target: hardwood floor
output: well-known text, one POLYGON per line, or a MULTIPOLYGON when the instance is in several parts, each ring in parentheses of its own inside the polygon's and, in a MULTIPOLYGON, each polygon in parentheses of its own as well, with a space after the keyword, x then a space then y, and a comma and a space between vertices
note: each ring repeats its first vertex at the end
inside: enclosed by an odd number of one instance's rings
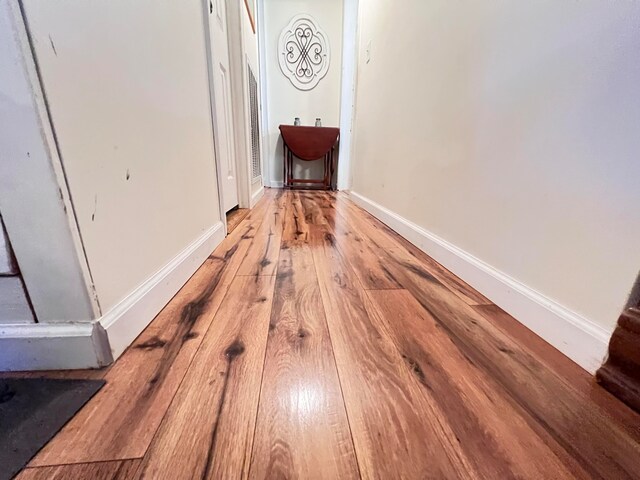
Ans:
POLYGON ((144 459, 140 474, 144 478, 190 479, 195 478, 229 478, 246 477, 249 468, 255 423, 274 286, 274 276, 250 277, 237 276, 232 283, 215 320, 215 328, 210 328, 167 413, 144 459))
POLYGON ((135 477, 140 461, 139 459, 121 461, 85 463, 24 469, 18 477, 22 480, 63 480, 80 479, 103 480, 126 480, 135 477))
POLYGON ((129 349, 107 372, 55 372, 54 376, 104 377, 108 383, 21 472, 18 479, 115 478, 340 478, 484 478, 491 479, 640 478, 640 417, 596 384, 590 376, 472 288, 355 205, 342 193, 268 190, 263 200, 245 217, 129 349))
POLYGON ((282 240, 264 365, 261 397, 254 443, 251 478, 357 478, 358 469, 335 363, 310 245, 295 246, 295 232, 289 229, 282 240))
POLYGON ((237 207, 226 213, 227 221, 227 232, 230 233, 241 223, 251 210, 244 208, 237 208, 237 207))

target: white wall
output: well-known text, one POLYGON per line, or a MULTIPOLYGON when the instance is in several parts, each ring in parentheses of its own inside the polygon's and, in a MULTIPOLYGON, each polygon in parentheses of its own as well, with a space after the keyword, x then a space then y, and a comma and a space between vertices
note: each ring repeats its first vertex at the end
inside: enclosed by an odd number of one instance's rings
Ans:
MULTIPOLYGON (((254 31, 245 4, 245 0, 237 0, 240 6, 241 26, 244 49, 247 61, 250 65, 256 76, 260 70, 258 45, 257 28, 255 33, 254 31)), ((257 18, 254 18, 254 25, 257 21, 257 18)), ((248 0, 251 2, 255 2, 258 0, 248 0)), ((257 8, 255 13, 257 16, 257 8)))
POLYGON ((220 220, 213 147, 201 1, 74 1, 24 0, 24 6, 79 226, 102 312, 107 311, 164 266, 175 256, 220 220))
MULTIPOLYGON (((34 62, 32 58, 26 30, 17 1, 2 1, 0 5, 0 126, 0 208, 5 226, 26 285, 34 312, 40 322, 88 322, 99 315, 97 304, 91 292, 90 279, 62 169, 48 117, 34 62)), ((22 323, 27 317, 33 322, 26 297, 22 297, 17 311, 13 305, 2 323, 22 323)), ((13 283, 10 296, 2 295, 4 302, 21 291, 21 285, 13 283)))
POLYGON ((9 239, 8 239, 1 215, 0 216, 0 275, 14 275, 18 273, 13 257, 9 239))
POLYGON ((522 2, 514 1, 480 2, 360 0, 360 48, 357 90, 354 191, 408 220, 607 331, 612 331, 640 268, 640 160, 640 28, 640 2, 522 2), (365 63, 365 46, 371 41, 371 62, 365 63))
MULTIPOLYGON (((293 124, 294 117, 300 117, 303 125, 314 125, 316 117, 320 117, 324 126, 340 126, 341 71, 342 65, 342 32, 343 0, 264 0, 264 25, 257 28, 264 28, 264 40, 266 77, 268 121, 264 154, 266 159, 265 166, 271 186, 281 186, 283 178, 282 145, 278 128, 280 124, 293 124), (282 74, 278 62, 277 44, 281 31, 294 16, 302 13, 311 15, 328 36, 331 54, 329 71, 315 88, 309 91, 300 91, 293 86, 287 77, 282 74)), ((297 164, 296 176, 304 178, 321 178, 322 161, 314 162, 302 162, 297 164)))
POLYGON ((0 323, 32 323, 35 321, 32 313, 20 273, 18 270, 7 234, 0 215, 0 323))

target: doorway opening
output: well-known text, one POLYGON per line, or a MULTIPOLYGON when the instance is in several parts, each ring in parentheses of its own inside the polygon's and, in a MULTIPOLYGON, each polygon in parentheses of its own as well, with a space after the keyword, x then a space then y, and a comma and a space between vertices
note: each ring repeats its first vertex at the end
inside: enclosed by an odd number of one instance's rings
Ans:
POLYGON ((203 0, 205 11, 205 28, 211 109, 217 176, 218 195, 221 218, 226 218, 227 234, 239 223, 263 194, 261 149, 259 131, 259 95, 258 44, 250 9, 242 2, 226 2, 222 0, 203 0))

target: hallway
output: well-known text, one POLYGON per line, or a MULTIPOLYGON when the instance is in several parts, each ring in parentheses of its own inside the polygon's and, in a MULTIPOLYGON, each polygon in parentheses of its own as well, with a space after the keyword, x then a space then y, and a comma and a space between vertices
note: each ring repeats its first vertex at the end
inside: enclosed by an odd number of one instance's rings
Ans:
POLYGON ((640 469, 640 417, 594 384, 591 376, 412 245, 352 203, 347 194, 268 189, 263 199, 225 240, 116 363, 104 371, 60 373, 77 377, 104 377, 107 384, 32 461, 18 479, 63 478, 383 478, 533 478, 636 478, 640 469))

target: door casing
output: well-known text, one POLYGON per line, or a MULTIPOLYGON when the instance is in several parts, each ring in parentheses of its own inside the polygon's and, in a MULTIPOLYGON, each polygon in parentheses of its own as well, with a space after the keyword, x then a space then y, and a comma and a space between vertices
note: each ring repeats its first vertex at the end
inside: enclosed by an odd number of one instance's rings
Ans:
MULTIPOLYGON (((215 93, 213 81, 215 72, 214 68, 215 62, 211 46, 211 38, 210 23, 212 15, 210 13, 212 7, 210 3, 217 0, 202 0, 205 41, 205 47, 207 58, 211 122, 214 144, 218 192, 221 219, 225 219, 226 213, 224 206, 223 175, 225 175, 223 162, 219 160, 221 149, 219 144, 220 136, 216 130, 216 106, 215 93)), ((231 87, 231 107, 234 111, 238 109, 237 101, 234 97, 234 89, 240 87, 243 100, 245 83, 244 70, 246 61, 241 32, 233 32, 229 29, 239 28, 238 22, 233 21, 238 14, 238 10, 233 10, 235 6, 232 1, 226 4, 226 9, 232 9, 231 13, 227 11, 227 36, 229 56, 229 68, 231 87), (240 68, 234 68, 234 62, 240 62, 240 68), (232 55, 237 55, 241 58, 232 58, 232 55)), ((249 157, 243 149, 237 147, 246 143, 246 132, 238 131, 239 123, 245 122, 236 122, 234 115, 233 129, 233 136, 235 151, 235 159, 238 203, 241 208, 249 208, 251 204, 251 185, 248 173, 249 165, 249 157)))

